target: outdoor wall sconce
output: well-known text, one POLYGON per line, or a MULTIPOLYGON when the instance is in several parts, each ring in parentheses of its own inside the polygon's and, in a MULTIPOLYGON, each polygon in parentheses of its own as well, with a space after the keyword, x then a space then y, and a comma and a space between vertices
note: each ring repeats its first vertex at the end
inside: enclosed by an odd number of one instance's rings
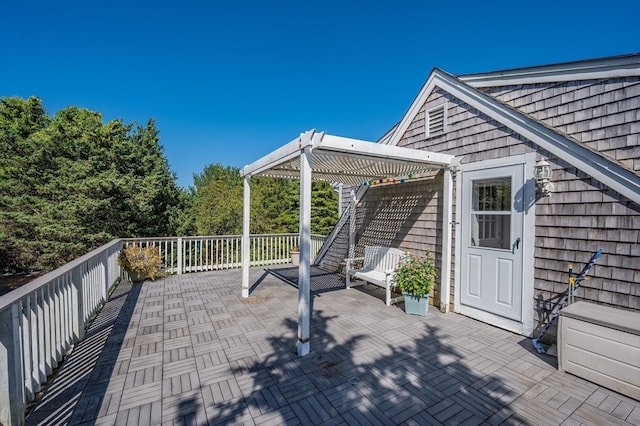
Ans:
POLYGON ((551 177, 551 166, 546 160, 542 159, 536 163, 535 167, 534 176, 537 184, 537 188, 539 192, 542 196, 549 196, 553 189, 553 185, 550 181, 551 177))

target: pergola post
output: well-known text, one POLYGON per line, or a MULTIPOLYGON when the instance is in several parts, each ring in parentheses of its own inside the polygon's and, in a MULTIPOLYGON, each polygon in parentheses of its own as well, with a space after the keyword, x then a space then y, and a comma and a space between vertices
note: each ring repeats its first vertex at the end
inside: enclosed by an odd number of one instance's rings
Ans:
POLYGON ((249 279, 250 257, 250 175, 244 175, 243 202, 243 223, 242 246, 242 297, 245 298, 249 297, 249 279))
POLYGON ((450 287, 451 279, 451 261, 452 257, 451 244, 453 229, 452 211, 453 195, 453 174, 451 168, 445 168, 443 179, 443 196, 442 198, 443 208, 441 228, 442 230, 441 253, 441 268, 440 275, 441 279, 440 286, 441 290, 440 309, 443 312, 449 312, 450 287))
POLYGON ((300 357, 307 355, 310 351, 310 317, 311 313, 310 298, 310 274, 311 252, 311 211, 312 151, 310 146, 306 146, 300 150, 300 251, 299 274, 298 317, 298 331, 297 354, 300 357))

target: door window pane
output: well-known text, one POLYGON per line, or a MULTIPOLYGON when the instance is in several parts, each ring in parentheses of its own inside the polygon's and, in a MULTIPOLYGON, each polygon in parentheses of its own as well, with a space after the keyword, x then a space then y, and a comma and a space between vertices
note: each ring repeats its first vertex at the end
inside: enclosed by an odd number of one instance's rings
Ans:
POLYGON ((511 177, 473 181, 472 190, 471 233, 471 246, 504 249, 510 249, 511 233, 511 177))
POLYGON ((473 181, 473 211, 511 211, 511 181, 510 177, 495 179, 473 181))

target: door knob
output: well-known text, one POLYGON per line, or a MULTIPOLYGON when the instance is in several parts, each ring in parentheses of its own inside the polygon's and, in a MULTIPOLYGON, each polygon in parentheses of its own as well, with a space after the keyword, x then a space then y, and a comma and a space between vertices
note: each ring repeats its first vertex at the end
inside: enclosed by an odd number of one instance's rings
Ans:
POLYGON ((516 247, 516 249, 519 249, 519 245, 521 241, 521 239, 522 238, 518 237, 515 243, 516 247))

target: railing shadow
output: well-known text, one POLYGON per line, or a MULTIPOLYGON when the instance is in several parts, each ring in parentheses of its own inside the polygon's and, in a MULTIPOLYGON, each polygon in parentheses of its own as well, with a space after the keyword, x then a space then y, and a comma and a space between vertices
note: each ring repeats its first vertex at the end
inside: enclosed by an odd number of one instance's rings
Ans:
POLYGON ((73 351, 65 360, 60 369, 29 411, 25 419, 25 425, 78 424, 88 419, 96 419, 121 347, 141 290, 141 285, 121 282, 96 318, 90 325, 83 340, 76 345, 73 351))

